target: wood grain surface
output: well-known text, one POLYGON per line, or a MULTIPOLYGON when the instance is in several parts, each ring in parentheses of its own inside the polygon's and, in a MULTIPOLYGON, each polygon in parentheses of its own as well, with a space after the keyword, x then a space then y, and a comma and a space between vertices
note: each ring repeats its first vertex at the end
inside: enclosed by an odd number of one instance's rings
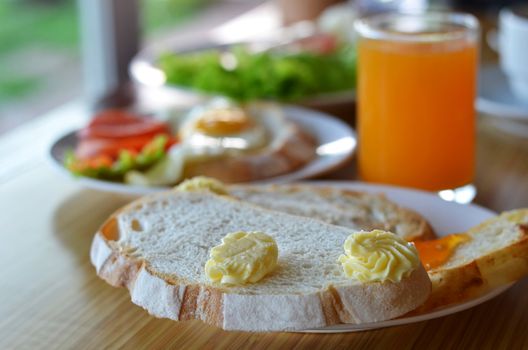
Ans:
MULTIPOLYGON (((132 303, 126 290, 113 288, 98 278, 89 261, 89 248, 94 233, 106 217, 131 199, 127 197, 81 189, 75 182, 59 176, 45 160, 47 143, 66 131, 84 122, 86 116, 77 104, 71 104, 0 138, 0 349, 96 349, 111 348, 144 349, 171 348, 177 349, 198 348, 270 349, 275 348, 295 349, 368 348, 392 349, 409 348, 439 348, 528 349, 528 279, 519 282, 504 294, 475 308, 439 319, 386 329, 355 333, 333 334, 268 333, 227 332, 195 321, 176 322, 154 318, 132 303)), ((528 207, 528 140, 504 134, 490 126, 486 119, 480 119, 478 138, 478 169, 476 182, 479 192, 478 203, 498 211, 519 207, 528 207)), ((355 172, 352 164, 326 178, 354 179, 355 172)))

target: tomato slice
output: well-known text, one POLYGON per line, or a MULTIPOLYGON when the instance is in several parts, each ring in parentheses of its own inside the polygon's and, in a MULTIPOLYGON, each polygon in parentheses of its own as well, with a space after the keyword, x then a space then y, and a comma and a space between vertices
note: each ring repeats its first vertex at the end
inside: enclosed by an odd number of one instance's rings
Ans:
POLYGON ((177 141, 170 136, 170 130, 168 125, 161 121, 145 117, 139 117, 123 110, 115 109, 100 112, 85 128, 78 132, 78 136, 80 140, 76 149, 75 154, 78 159, 86 161, 95 157, 108 157, 115 160, 123 149, 133 152, 138 152, 157 135, 166 134, 169 138, 168 147, 177 141))
POLYGON ((168 125, 161 121, 146 117, 138 117, 122 110, 108 110, 98 114, 89 124, 86 128, 82 129, 78 134, 79 138, 84 139, 102 138, 106 139, 125 138, 140 136, 148 136, 151 138, 158 134, 169 134, 170 132, 168 125))

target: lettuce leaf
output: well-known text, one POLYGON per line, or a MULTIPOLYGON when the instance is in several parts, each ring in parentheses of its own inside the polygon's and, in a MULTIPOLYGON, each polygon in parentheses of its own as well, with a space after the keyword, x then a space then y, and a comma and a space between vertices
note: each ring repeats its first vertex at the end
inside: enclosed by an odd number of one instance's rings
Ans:
POLYGON ((206 93, 223 95, 238 101, 245 101, 253 99, 269 99, 285 101, 293 101, 324 93, 352 90, 356 87, 356 49, 351 46, 343 46, 331 53, 265 51, 253 53, 240 46, 231 49, 228 53, 237 64, 233 67, 222 66, 222 58, 225 53, 214 50, 177 54, 162 54, 158 62, 159 66, 165 73, 169 84, 192 89, 206 93))

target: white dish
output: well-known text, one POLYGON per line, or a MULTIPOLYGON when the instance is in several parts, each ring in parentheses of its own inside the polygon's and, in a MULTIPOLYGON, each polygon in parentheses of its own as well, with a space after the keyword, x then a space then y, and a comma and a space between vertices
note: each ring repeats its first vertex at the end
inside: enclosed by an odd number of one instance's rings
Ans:
MULTIPOLYGON (((401 188, 390 186, 352 182, 315 182, 315 184, 326 185, 374 193, 383 193, 393 201, 418 212, 427 218, 439 236, 444 236, 450 233, 463 232, 475 225, 495 215, 492 211, 472 204, 464 205, 445 201, 434 194, 422 191, 401 188)), ((465 310, 480 304, 494 297, 507 290, 512 284, 493 289, 487 294, 469 301, 439 309, 419 316, 407 317, 381 322, 356 325, 346 324, 341 324, 318 329, 308 329, 303 332, 318 333, 328 333, 351 332, 389 327, 408 324, 437 318, 465 310)))
POLYGON ((515 97, 512 92, 507 78, 498 65, 484 65, 480 70, 479 74, 478 95, 476 107, 479 112, 502 119, 508 119, 528 122, 528 101, 522 101, 515 97))
MULTIPOLYGON (((284 106, 286 118, 300 125, 308 132, 314 136, 317 141, 317 154, 315 158, 303 167, 291 173, 255 182, 256 183, 274 183, 294 181, 314 177, 337 168, 347 162, 353 156, 357 142, 355 131, 342 121, 327 114, 300 107, 290 106, 284 106)), ((149 187, 133 186, 122 183, 107 181, 84 177, 74 177, 63 165, 64 155, 67 150, 74 149, 77 143, 76 131, 72 131, 56 140, 50 147, 49 154, 53 165, 60 173, 77 180, 80 185, 102 191, 135 195, 142 195, 168 189, 164 187, 149 187)))

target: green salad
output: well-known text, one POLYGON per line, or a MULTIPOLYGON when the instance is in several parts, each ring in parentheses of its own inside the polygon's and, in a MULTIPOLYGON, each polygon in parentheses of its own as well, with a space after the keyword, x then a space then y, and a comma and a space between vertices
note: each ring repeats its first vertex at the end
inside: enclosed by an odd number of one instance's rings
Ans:
POLYGON ((272 50, 254 53, 243 47, 235 47, 226 53, 214 50, 177 54, 165 54, 160 57, 158 64, 165 74, 167 79, 167 83, 197 90, 205 93, 223 95, 239 101, 244 101, 256 99, 270 99, 284 101, 293 101, 320 94, 354 89, 356 84, 356 53, 354 47, 346 44, 329 53, 319 53, 307 51, 297 52, 286 52, 272 50))

